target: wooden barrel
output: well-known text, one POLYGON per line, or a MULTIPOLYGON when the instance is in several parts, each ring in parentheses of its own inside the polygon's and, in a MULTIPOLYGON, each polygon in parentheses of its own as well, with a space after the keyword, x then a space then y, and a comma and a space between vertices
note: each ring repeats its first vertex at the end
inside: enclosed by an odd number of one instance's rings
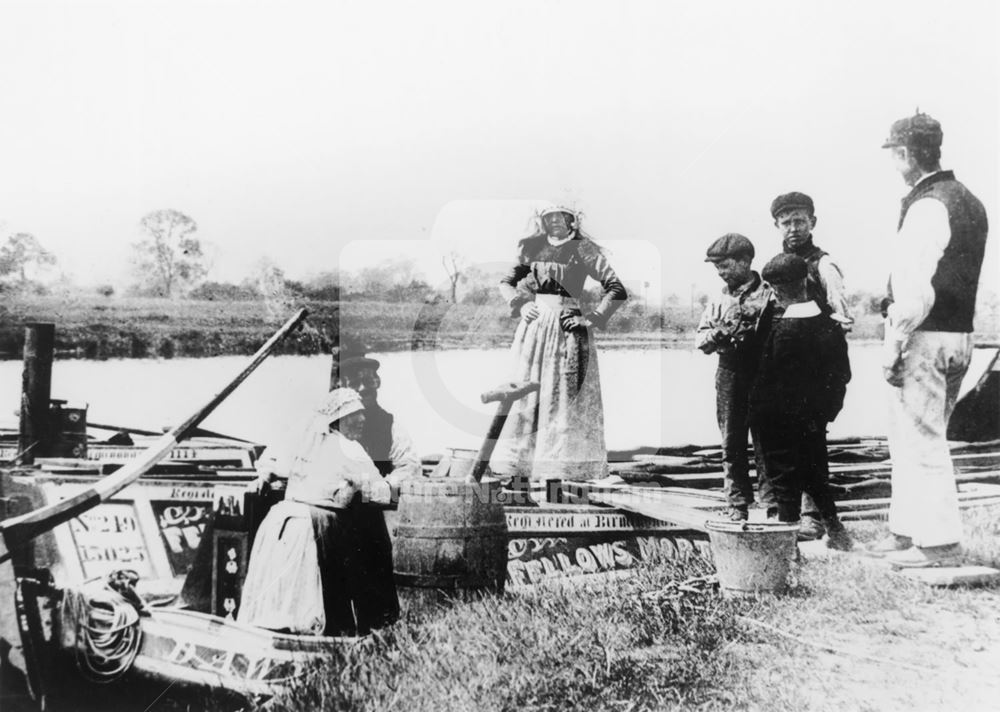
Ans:
POLYGON ((393 544, 394 574, 397 585, 450 591, 475 590, 503 592, 508 555, 506 522, 497 481, 485 479, 479 484, 452 480, 436 480, 419 478, 402 483, 398 511, 398 523, 393 544))

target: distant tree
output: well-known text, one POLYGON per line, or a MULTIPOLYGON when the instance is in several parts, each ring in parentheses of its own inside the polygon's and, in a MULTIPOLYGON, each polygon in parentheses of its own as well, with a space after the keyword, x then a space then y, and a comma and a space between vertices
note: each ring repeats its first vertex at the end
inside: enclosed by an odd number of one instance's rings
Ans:
POLYGON ((415 282, 420 282, 414 260, 407 257, 398 257, 385 260, 375 265, 364 267, 355 274, 350 273, 344 274, 342 286, 344 291, 365 299, 389 301, 397 301, 401 291, 405 291, 415 282))
POLYGON ((23 232, 11 235, 0 249, 0 276, 16 275, 21 285, 25 285, 28 281, 27 268, 32 265, 39 269, 57 263, 54 255, 43 247, 32 234, 23 232))
POLYGON ((252 287, 266 299, 283 299, 287 298, 286 278, 283 270, 276 265, 269 257, 263 257, 255 263, 250 277, 245 280, 244 285, 252 287))
POLYGON ((450 251, 442 257, 442 263, 449 281, 451 298, 452 303, 457 303, 457 287, 460 282, 467 281, 464 272, 467 267, 466 261, 464 257, 455 251, 450 251))
POLYGON ((207 272, 207 260, 200 241, 195 235, 198 228, 197 223, 184 213, 171 209, 152 211, 141 219, 140 225, 147 238, 133 245, 133 265, 138 277, 149 284, 152 292, 171 298, 178 287, 190 285, 204 278, 207 272))
POLYGON ((96 293, 107 298, 109 298, 114 295, 115 291, 114 285, 106 284, 102 284, 95 288, 96 293))
POLYGON ((243 301, 252 301, 259 298, 258 293, 253 289, 245 285, 207 281, 196 287, 187 294, 188 298, 193 299, 224 302, 243 301))
POLYGON ((304 286, 304 296, 310 299, 321 301, 339 301, 341 296, 340 275, 334 271, 325 271, 307 281, 304 286))
POLYGON ((396 284, 385 291, 383 297, 386 301, 393 302, 407 303, 425 302, 428 296, 433 290, 431 286, 422 280, 416 279, 412 279, 409 284, 396 284))
POLYGON ((494 302, 501 305, 502 301, 497 285, 504 273, 495 271, 489 272, 473 265, 466 268, 464 274, 466 287, 461 302, 465 304, 485 305, 494 302))

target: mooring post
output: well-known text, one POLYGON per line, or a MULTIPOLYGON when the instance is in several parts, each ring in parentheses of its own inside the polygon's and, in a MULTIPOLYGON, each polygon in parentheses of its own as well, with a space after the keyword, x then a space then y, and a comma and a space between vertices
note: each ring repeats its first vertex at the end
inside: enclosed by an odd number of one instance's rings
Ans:
POLYGON ((50 323, 35 323, 26 325, 23 358, 24 365, 22 381, 19 438, 20 463, 32 464, 36 454, 44 454, 49 438, 49 406, 51 391, 51 378, 54 349, 55 325, 50 323))

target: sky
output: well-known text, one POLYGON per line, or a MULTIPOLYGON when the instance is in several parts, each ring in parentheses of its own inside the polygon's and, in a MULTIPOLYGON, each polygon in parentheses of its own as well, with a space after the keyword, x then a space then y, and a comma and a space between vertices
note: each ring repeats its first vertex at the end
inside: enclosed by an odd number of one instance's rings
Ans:
MULTIPOLYGON (((997 223, 999 144, 998 10, 992 0, 840 2, 485 1, 481 2, 136 2, 36 2, 0 4, 0 233, 31 232, 60 259, 59 268, 81 283, 126 284, 125 268, 144 213, 170 207, 194 217, 212 256, 212 279, 239 281, 266 257, 297 279, 408 254, 419 260, 431 282, 443 280, 439 252, 458 249, 472 263, 488 267, 507 264, 538 201, 564 202, 583 212, 585 229, 607 247, 621 278, 679 294, 720 285, 703 252, 723 232, 742 232, 757 245, 758 267, 781 247, 767 207, 777 194, 795 189, 812 194, 818 210, 815 240, 841 264, 850 289, 881 290, 904 185, 880 146, 891 122, 920 108, 943 122, 943 163, 978 194, 997 223)), ((995 235, 990 241, 982 284, 998 291, 1000 259, 995 235)))

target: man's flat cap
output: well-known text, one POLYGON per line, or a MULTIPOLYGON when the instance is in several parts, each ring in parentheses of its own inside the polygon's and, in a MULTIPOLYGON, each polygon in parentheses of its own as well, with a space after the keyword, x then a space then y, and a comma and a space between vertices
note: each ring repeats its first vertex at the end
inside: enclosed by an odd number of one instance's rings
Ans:
POLYGON ((761 272, 763 280, 773 285, 785 284, 805 279, 808 272, 807 264, 802 258, 792 254, 780 253, 767 262, 761 272))
POLYGON ((913 116, 900 119, 893 123, 888 137, 881 147, 886 148, 899 146, 932 148, 941 146, 943 141, 943 134, 940 123, 925 113, 918 113, 913 116))
POLYGON ((706 261, 715 262, 734 257, 745 256, 752 259, 756 253, 753 245, 747 237, 737 233, 727 233, 713 242, 706 252, 706 261))
POLYGON ((807 209, 811 215, 815 213, 812 197, 800 192, 791 192, 777 196, 771 204, 771 212, 772 218, 777 219, 778 215, 786 211, 796 209, 807 209))

